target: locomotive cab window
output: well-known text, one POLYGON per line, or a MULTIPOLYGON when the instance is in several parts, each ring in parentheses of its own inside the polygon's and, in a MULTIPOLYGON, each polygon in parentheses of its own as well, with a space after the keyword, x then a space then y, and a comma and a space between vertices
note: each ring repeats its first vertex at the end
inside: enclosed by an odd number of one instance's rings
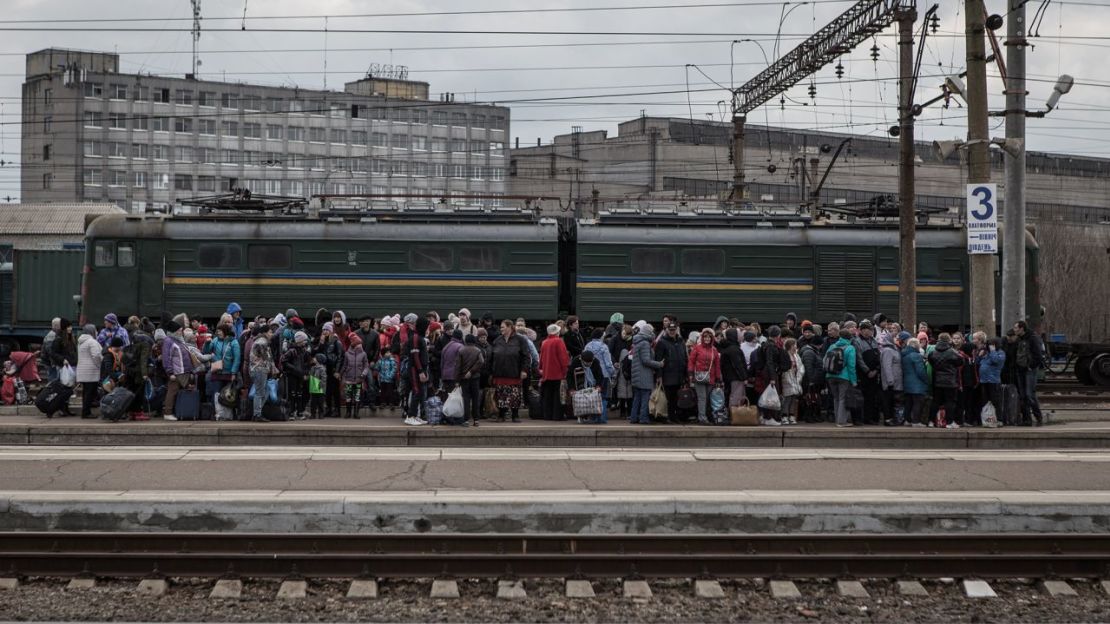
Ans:
POLYGON ((502 267, 501 262, 501 254, 499 249, 494 249, 478 247, 465 247, 460 249, 459 262, 459 267, 461 271, 500 271, 502 267))
POLYGON ((99 267, 111 267, 115 265, 115 246, 114 242, 106 241, 97 241, 94 247, 94 266, 99 267))
POLYGON ((631 250, 631 272, 639 274, 671 274, 675 272, 675 255, 674 250, 641 248, 631 250))
POLYGON ((242 260, 242 252, 240 246, 224 244, 203 244, 198 246, 197 263, 200 268, 215 269, 237 268, 241 266, 242 260))
POLYGON ((447 272, 451 270, 453 262, 453 254, 451 249, 439 247, 425 246, 418 246, 411 249, 410 254, 410 268, 414 271, 432 271, 447 272))
POLYGON ((134 267, 136 263, 135 250, 135 246, 133 242, 121 242, 117 244, 116 257, 117 263, 119 267, 134 267))
POLYGON ((292 261, 292 256, 291 247, 287 245, 250 245, 248 255, 248 265, 250 269, 287 269, 291 267, 292 261))
POLYGON ((723 273, 725 268, 725 251, 717 249, 687 249, 682 252, 682 273, 688 275, 719 275, 723 273))

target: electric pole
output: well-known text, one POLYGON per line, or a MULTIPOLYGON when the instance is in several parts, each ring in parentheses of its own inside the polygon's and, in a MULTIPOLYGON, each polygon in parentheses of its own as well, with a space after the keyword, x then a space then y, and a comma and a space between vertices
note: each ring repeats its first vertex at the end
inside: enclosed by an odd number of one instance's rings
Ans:
POLYGON ((916 313, 916 283, 915 162, 913 99, 914 65, 913 45, 914 41, 913 27, 918 15, 912 5, 896 13, 899 35, 899 123, 900 153, 899 176, 900 257, 899 290, 899 320, 905 327, 915 327, 917 322, 916 313))
MULTIPOLYGON (((990 183, 990 175, 988 106, 986 70, 985 15, 984 0, 966 0, 965 19, 967 80, 968 130, 967 150, 968 154, 968 184, 990 183)), ((994 336, 995 317, 994 266, 995 256, 990 254, 970 254, 971 306, 971 331, 982 331, 994 336)))
POLYGON ((1007 23, 1007 70, 1005 139, 1020 139, 1021 147, 1005 157, 1005 169, 1006 189, 1002 244, 1002 312, 1000 322, 1003 330, 1014 322, 1026 319, 1025 223, 1026 219, 1025 190, 1026 157, 1024 144, 1026 119, 1026 74, 1025 0, 1009 0, 1007 23))

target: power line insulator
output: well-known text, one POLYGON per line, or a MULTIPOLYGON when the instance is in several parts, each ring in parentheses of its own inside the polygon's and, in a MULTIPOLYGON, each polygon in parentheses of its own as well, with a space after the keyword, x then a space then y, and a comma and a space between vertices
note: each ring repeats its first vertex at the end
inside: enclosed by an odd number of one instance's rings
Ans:
POLYGON ((939 30, 939 25, 940 21, 938 16, 935 13, 930 19, 930 27, 932 34, 936 35, 939 30))
POLYGON ((844 67, 841 61, 836 66, 836 75, 838 79, 842 78, 844 74, 844 67))
POLYGON ((808 93, 811 100, 814 100, 817 92, 816 88, 815 83, 811 82, 808 89, 808 93))
POLYGON ((873 61, 877 63, 880 56, 880 49, 876 44, 871 47, 870 52, 871 57, 873 61))

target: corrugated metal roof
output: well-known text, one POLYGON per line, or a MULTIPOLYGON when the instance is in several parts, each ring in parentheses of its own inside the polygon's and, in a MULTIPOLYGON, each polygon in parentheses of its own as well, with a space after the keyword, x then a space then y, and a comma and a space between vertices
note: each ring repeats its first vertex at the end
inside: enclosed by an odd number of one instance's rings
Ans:
POLYGON ((83 236, 85 229, 85 216, 89 214, 125 214, 124 210, 112 203, 35 203, 33 204, 8 204, 0 205, 0 236, 53 235, 68 235, 83 236))

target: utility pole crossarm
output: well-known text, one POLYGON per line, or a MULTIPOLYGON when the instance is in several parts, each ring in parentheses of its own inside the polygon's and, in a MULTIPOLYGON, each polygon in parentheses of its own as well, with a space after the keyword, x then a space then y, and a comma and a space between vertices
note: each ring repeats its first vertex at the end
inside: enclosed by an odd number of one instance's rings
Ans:
POLYGON ((759 74, 737 89, 733 96, 734 114, 744 115, 777 96, 843 54, 849 51, 861 42, 892 24, 898 12, 915 9, 915 0, 861 0, 759 74))

